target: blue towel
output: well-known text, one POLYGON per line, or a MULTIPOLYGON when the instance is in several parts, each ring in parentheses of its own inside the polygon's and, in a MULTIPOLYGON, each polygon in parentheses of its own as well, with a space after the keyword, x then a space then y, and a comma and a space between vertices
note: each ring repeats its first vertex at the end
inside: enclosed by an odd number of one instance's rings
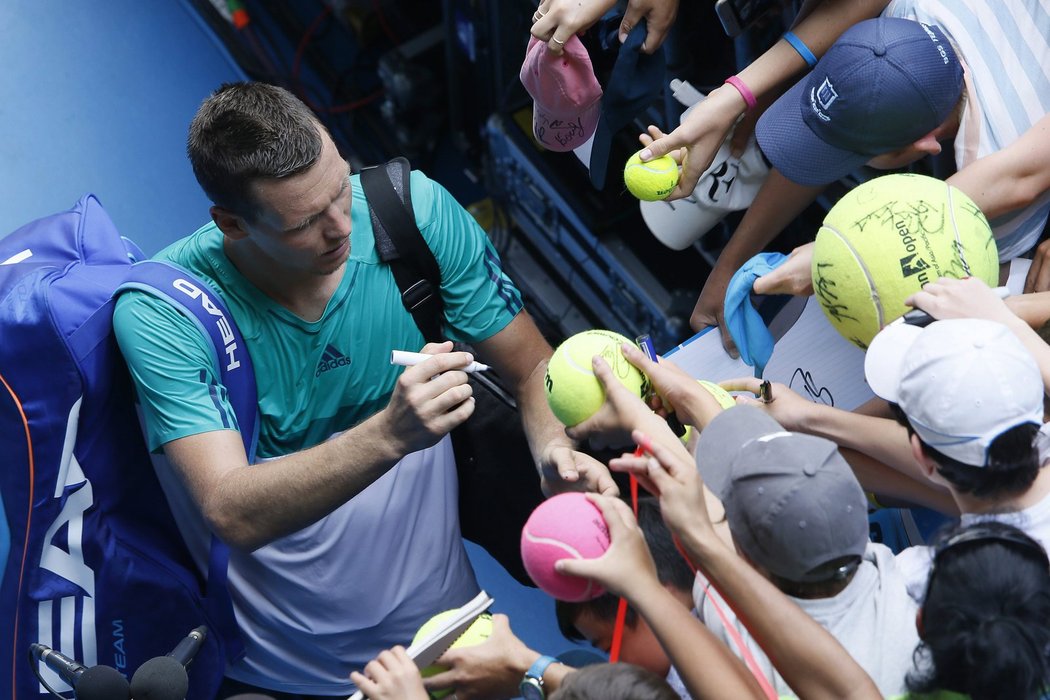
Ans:
POLYGON ((740 354, 741 360, 755 368, 755 376, 761 378, 773 351, 774 340, 768 328, 758 312, 751 303, 750 297, 755 280, 780 266, 787 259, 786 255, 779 253, 760 253, 749 260, 735 273, 728 284, 724 307, 724 322, 740 354))

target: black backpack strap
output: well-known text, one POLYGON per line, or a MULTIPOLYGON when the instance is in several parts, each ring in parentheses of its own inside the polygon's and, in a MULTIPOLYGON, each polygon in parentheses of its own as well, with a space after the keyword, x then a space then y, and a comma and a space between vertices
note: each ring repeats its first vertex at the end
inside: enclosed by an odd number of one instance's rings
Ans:
POLYGON ((404 157, 398 157, 385 164, 364 169, 361 173, 361 182, 368 204, 373 226, 376 249, 381 260, 389 265, 401 294, 403 305, 408 310, 427 342, 441 342, 444 338, 441 328, 443 304, 440 294, 441 275, 438 264, 415 222, 410 195, 410 165, 404 157))

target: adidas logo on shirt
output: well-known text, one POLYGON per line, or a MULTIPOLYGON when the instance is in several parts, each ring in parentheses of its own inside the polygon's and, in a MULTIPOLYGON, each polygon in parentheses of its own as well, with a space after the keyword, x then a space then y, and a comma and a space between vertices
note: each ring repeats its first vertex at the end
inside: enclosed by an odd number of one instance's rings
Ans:
POLYGON ((328 344, 326 347, 321 359, 318 364, 315 373, 315 377, 319 377, 323 373, 341 367, 351 365, 351 360, 334 347, 332 344, 328 344))

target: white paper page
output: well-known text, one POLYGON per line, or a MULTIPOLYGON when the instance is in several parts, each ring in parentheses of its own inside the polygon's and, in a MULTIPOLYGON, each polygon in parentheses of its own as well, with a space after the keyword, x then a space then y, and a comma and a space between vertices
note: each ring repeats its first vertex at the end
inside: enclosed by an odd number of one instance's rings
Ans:
MULTIPOLYGON (((765 370, 765 379, 786 384, 806 398, 847 410, 852 410, 872 398, 873 394, 864 380, 863 364, 864 352, 839 335, 827 320, 817 301, 811 296, 800 316, 776 343, 770 360, 765 370)), ((741 361, 730 358, 723 348, 718 330, 711 328, 695 336, 663 355, 698 379, 717 381, 753 375, 753 369, 741 361)), ((790 313, 789 306, 781 313, 790 313)))
POLYGON ((1009 276, 1006 284, 1012 295, 1018 295, 1023 293, 1024 284, 1029 270, 1032 263, 1031 259, 1021 258, 1016 258, 1010 263, 1009 276))

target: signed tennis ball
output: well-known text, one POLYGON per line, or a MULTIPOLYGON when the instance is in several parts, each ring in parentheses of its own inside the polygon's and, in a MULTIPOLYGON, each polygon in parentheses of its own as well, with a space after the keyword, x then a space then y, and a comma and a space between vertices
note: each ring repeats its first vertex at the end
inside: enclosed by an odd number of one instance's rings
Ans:
MULTIPOLYGON (((450 648, 468 647, 480 644, 488 639, 492 632, 492 616, 488 613, 483 613, 457 638, 450 648)), ((438 614, 431 618, 420 627, 413 639, 413 643, 425 637, 457 613, 458 609, 451 609, 438 614)), ((448 670, 447 668, 438 664, 432 664, 421 670, 422 677, 426 678, 448 670)), ((453 690, 430 691, 430 697, 437 699, 449 695, 453 690)))
POLYGON ((646 201, 655 201, 665 199, 676 187, 679 177, 679 170, 677 162, 669 156, 665 155, 643 163, 637 153, 628 158, 624 172, 624 180, 628 189, 636 198, 646 201))
POLYGON ((545 378, 546 397, 553 413, 566 426, 574 426, 592 416, 604 403, 605 393, 600 381, 593 375, 592 358, 596 355, 602 356, 611 367, 615 377, 629 389, 643 399, 648 395, 650 385, 647 377, 625 359, 620 349, 621 344, 631 342, 625 337, 615 332, 604 330, 589 330, 574 335, 567 339, 557 348, 549 361, 545 378))
POLYGON ((978 277, 994 287, 998 278, 998 253, 987 219, 971 199, 956 188, 934 178, 915 174, 891 174, 865 182, 844 195, 828 212, 816 238, 811 269, 814 292, 827 318, 840 334, 859 347, 866 348, 877 331, 909 310, 903 301, 927 283, 943 277, 978 277))

